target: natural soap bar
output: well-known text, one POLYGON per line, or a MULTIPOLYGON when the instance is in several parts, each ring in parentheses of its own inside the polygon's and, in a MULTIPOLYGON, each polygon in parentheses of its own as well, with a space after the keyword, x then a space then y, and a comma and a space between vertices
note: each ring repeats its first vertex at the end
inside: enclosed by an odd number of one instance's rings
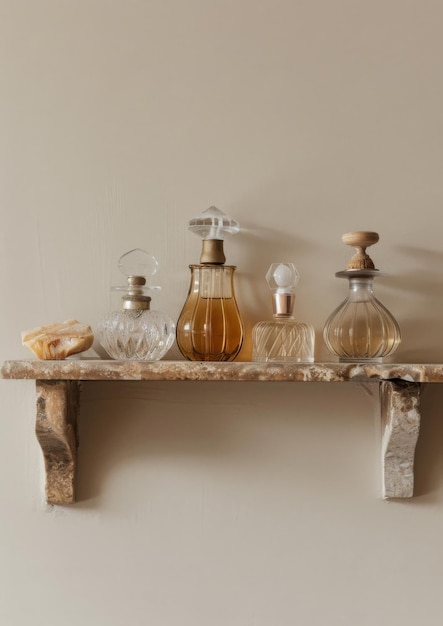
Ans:
POLYGON ((76 320, 69 320, 62 323, 55 323, 39 327, 32 330, 22 332, 22 341, 23 345, 30 349, 37 357, 43 360, 60 360, 72 355, 89 349, 93 343, 94 337, 91 327, 76 320))

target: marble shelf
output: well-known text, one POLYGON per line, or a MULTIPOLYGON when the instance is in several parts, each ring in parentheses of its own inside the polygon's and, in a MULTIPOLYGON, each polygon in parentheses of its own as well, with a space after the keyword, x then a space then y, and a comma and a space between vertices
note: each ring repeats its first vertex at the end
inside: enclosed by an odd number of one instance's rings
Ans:
POLYGON ((378 385, 382 426, 382 450, 383 498, 409 498, 413 496, 414 471, 414 455, 420 427, 420 391, 423 383, 443 383, 443 364, 344 363, 274 364, 246 362, 219 363, 215 362, 161 361, 152 362, 87 359, 71 359, 59 361, 19 360, 5 361, 1 370, 2 379, 35 379, 37 396, 36 409, 36 434, 44 455, 46 472, 46 501, 52 504, 66 504, 75 502, 75 484, 78 440, 77 421, 82 381, 201 381, 319 383, 357 383, 378 385))

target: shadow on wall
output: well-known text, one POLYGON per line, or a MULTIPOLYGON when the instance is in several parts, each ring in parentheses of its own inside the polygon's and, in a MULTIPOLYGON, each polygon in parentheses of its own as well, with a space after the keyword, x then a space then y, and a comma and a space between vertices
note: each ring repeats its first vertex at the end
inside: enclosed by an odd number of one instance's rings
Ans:
MULTIPOLYGON (((79 423, 80 436, 78 490, 78 507, 96 507, 98 499, 109 498, 109 484, 118 484, 118 498, 133 502, 168 481, 182 480, 185 488, 196 489, 203 482, 224 489, 233 480, 257 490, 263 498, 276 487, 286 497, 289 492, 293 500, 315 497, 339 499, 344 498, 381 499, 378 391, 376 384, 370 391, 358 383, 293 385, 285 383, 145 383, 137 381, 125 383, 84 383, 79 423)), ((439 385, 426 385, 422 395, 422 424, 416 453, 414 498, 409 503, 440 502, 443 491, 443 420, 440 415, 443 402, 443 388, 439 385)))
POLYGON ((429 501, 437 500, 435 493, 443 491, 443 414, 443 386, 438 384, 429 384, 424 386, 421 399, 421 413, 422 417, 419 438, 416 450, 415 461, 415 477, 414 496, 429 501))
MULTIPOLYGON (((383 293, 384 286, 388 288, 386 292, 386 304, 398 320, 400 324, 402 335, 402 342, 394 358, 398 361, 411 362, 443 362, 443 300, 443 252, 408 246, 399 246, 395 249, 406 257, 405 265, 408 269, 403 273, 387 274, 377 288, 383 293)), ((384 303, 384 295, 380 298, 384 303)))
POLYGON ((441 270, 443 263, 443 252, 410 246, 397 246, 396 250, 403 254, 408 259, 408 265, 416 268, 403 274, 398 274, 386 278, 391 288, 406 292, 415 294, 419 296, 437 298, 441 303, 443 312, 443 290, 438 288, 443 287, 443 274, 441 270))
POLYGON ((126 498, 133 501, 139 493, 156 487, 168 474, 186 482, 190 490, 203 481, 227 485, 238 480, 265 495, 277 485, 282 494, 311 499, 313 493, 324 494, 326 498, 336 497, 337 486, 373 497, 378 495, 378 469, 374 464, 376 453, 373 414, 378 401, 376 392, 371 398, 359 384, 340 385, 270 383, 148 382, 84 383, 79 423, 80 443, 79 454, 78 498, 80 507, 96 506, 93 501, 109 495, 109 483, 125 481, 126 498))

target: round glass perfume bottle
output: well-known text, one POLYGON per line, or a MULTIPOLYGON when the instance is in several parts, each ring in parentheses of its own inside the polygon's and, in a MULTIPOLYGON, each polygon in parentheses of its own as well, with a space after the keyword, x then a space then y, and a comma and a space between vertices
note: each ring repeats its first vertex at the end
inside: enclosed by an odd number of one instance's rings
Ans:
POLYGON ((198 216, 190 220, 188 228, 202 238, 202 250, 199 264, 189 266, 191 271, 191 279, 188 295, 178 320, 176 334, 178 347, 183 355, 189 360, 204 361, 233 361, 241 349, 244 334, 243 325, 236 301, 234 287, 234 278, 235 266, 225 265, 225 257, 223 247, 223 240, 239 231, 239 223, 215 207, 211 207, 198 216))
POLYGON ((315 331, 312 325, 298 321, 293 316, 293 311, 295 300, 295 288, 299 281, 299 273, 293 263, 273 263, 266 274, 266 279, 272 294, 273 310, 273 319, 259 322, 254 326, 252 334, 252 360, 260 362, 314 362, 315 331))
POLYGON ((120 257, 118 267, 127 278, 127 285, 112 287, 111 291, 116 292, 120 297, 121 306, 108 314, 101 321, 98 328, 101 345, 113 359, 154 361, 162 358, 173 344, 175 336, 175 324, 169 316, 162 312, 150 309, 151 298, 148 293, 160 289, 160 287, 147 285, 147 277, 151 277, 157 272, 158 264, 154 256, 141 249, 135 249, 120 257))
POLYGON ((379 270, 375 269, 373 261, 366 253, 366 248, 376 243, 379 239, 378 233, 363 231, 358 231, 344 234, 342 238, 343 243, 356 248, 356 253, 349 262, 347 270, 335 273, 337 277, 348 279, 349 283, 348 297, 332 312, 325 324, 323 334, 327 348, 342 361, 346 362, 371 361, 379 361, 396 351, 401 340, 401 333, 398 323, 388 309, 374 296, 373 287, 373 279, 381 275, 379 270))

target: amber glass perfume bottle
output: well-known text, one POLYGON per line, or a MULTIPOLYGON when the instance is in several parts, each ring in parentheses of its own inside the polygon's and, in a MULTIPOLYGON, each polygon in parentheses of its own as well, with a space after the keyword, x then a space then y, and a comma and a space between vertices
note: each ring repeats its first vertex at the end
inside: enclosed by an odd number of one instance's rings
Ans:
POLYGON ((118 265, 120 270, 127 278, 127 285, 112 287, 111 291, 117 294, 118 301, 113 305, 113 309, 101 321, 99 325, 100 342, 106 351, 113 359, 154 361, 162 358, 173 344, 175 336, 175 325, 168 315, 160 311, 150 309, 151 297, 149 293, 160 290, 160 287, 147 284, 147 278, 151 278, 157 271, 158 265, 157 260, 149 253, 140 249, 134 249, 120 257, 118 265))
POLYGON ((242 347, 244 331, 234 292, 234 276, 235 266, 225 265, 223 242, 227 237, 239 231, 240 224, 215 207, 211 207, 198 216, 190 220, 189 229, 203 238, 200 265, 190 265, 191 277, 189 292, 178 321, 176 334, 178 347, 183 355, 190 360, 211 361, 233 361, 242 347))
POLYGON ((349 283, 348 297, 334 310, 326 322, 324 328, 323 335, 327 348, 342 361, 358 362, 363 360, 378 361, 394 352, 397 348, 401 340, 401 335, 399 325, 388 309, 373 295, 373 279, 381 275, 379 270, 375 269, 373 261, 366 253, 366 248, 376 243, 380 239, 376 232, 360 231, 343 234, 342 242, 356 248, 356 253, 349 262, 347 269, 336 273, 337 277, 348 279, 349 283))
POLYGON ((252 352, 252 360, 262 362, 287 362, 291 363, 314 362, 315 333, 313 326, 296 320, 293 316, 293 311, 295 300, 295 289, 299 279, 299 273, 293 263, 273 263, 265 276, 272 294, 273 310, 273 320, 259 322, 254 326, 252 336, 253 343, 252 352))

